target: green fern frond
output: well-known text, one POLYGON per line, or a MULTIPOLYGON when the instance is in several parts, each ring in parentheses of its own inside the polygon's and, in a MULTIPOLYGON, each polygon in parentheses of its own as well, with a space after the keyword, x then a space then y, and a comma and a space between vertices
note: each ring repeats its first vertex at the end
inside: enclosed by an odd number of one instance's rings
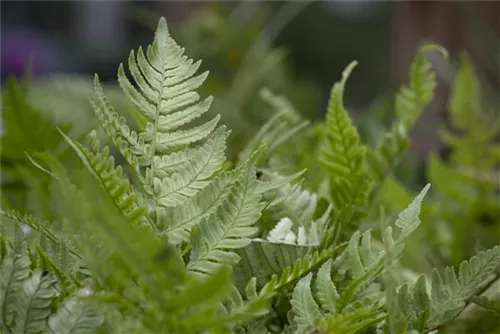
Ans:
POLYGON ((59 260, 59 266, 55 263, 50 255, 39 247, 36 245, 37 266, 42 270, 51 272, 58 279, 60 288, 66 295, 69 295, 76 291, 77 288, 81 286, 81 284, 76 276, 76 269, 78 269, 76 265, 72 267, 68 265, 66 259, 62 260, 59 260))
POLYGON ((373 282, 389 264, 399 257, 404 247, 404 241, 420 224, 419 216, 421 203, 429 188, 428 184, 421 192, 399 216, 394 225, 401 230, 398 237, 394 239, 391 225, 385 229, 383 238, 387 250, 381 250, 375 255, 371 242, 371 230, 365 231, 361 237, 359 231, 355 232, 349 242, 347 251, 349 266, 352 272, 353 280, 338 293, 336 288, 330 277, 331 263, 324 264, 318 272, 316 280, 316 293, 319 305, 316 302, 309 287, 311 278, 303 279, 302 285, 297 285, 292 303, 298 325, 304 327, 311 327, 322 321, 322 328, 329 330, 334 328, 338 330, 343 329, 354 333, 362 328, 367 328, 381 322, 384 318, 382 311, 378 307, 358 308, 348 308, 356 296, 373 282), (322 310, 330 314, 321 316, 322 310))
POLYGON ((272 276, 281 274, 285 268, 293 266, 296 261, 304 256, 309 252, 312 251, 312 247, 279 243, 275 243, 260 239, 252 239, 252 242, 247 246, 238 250, 237 253, 242 260, 235 266, 233 276, 237 287, 240 288, 246 285, 250 279, 254 277, 258 286, 262 287, 269 281, 272 276))
POLYGON ((410 144, 410 135, 417 120, 424 111, 425 107, 430 103, 434 95, 434 91, 436 86, 436 75, 431 69, 431 63, 425 59, 425 54, 430 51, 437 50, 446 56, 446 52, 441 46, 430 44, 421 47, 412 63, 410 77, 409 87, 403 86, 396 96, 395 106, 397 119, 393 123, 391 130, 383 135, 375 150, 369 150, 367 153, 367 159, 368 169, 372 178, 376 182, 371 195, 372 201, 377 195, 384 183, 407 150, 410 144))
POLYGON ((411 328, 423 331, 426 323, 430 314, 430 299, 426 289, 426 281, 424 276, 420 276, 414 285, 407 283, 400 287, 398 291, 393 287, 387 290, 387 324, 392 332, 404 333, 411 328))
POLYGON ((321 251, 314 251, 314 253, 309 253, 297 259, 292 265, 285 268, 279 275, 277 274, 272 275, 271 279, 257 292, 257 279, 255 278, 250 280, 245 289, 248 297, 249 295, 253 301, 263 303, 270 300, 278 294, 284 294, 293 289, 293 284, 311 272, 317 267, 329 259, 334 257, 341 253, 345 248, 346 244, 341 244, 339 246, 321 251))
POLYGON ((68 143, 77 153, 83 162, 87 167, 102 184, 106 191, 113 200, 117 207, 130 222, 134 224, 140 221, 144 216, 146 210, 139 205, 137 198, 133 191, 129 181, 125 178, 123 170, 121 166, 115 166, 114 158, 110 154, 109 146, 100 149, 100 143, 96 137, 96 132, 92 131, 88 136, 88 140, 90 144, 91 150, 79 143, 74 141, 61 131, 61 134, 68 143))
POLYGON ((192 228, 200 223, 205 218, 211 215, 221 205, 228 195, 236 176, 234 172, 223 172, 218 177, 214 178, 210 184, 197 194, 186 201, 183 206, 178 206, 170 210, 160 210, 160 215, 166 215, 161 220, 169 223, 168 225, 159 227, 159 229, 164 231, 174 245, 189 240, 192 228))
POLYGON ((434 44, 429 44, 421 47, 414 60, 411 67, 410 84, 401 88, 400 92, 396 97, 396 113, 398 118, 407 129, 411 129, 424 108, 432 99, 436 85, 436 74, 431 71, 431 63, 424 58, 427 51, 436 50, 447 58, 447 51, 443 48, 434 44))
POLYGON ((335 205, 338 210, 346 206, 353 206, 355 213, 361 213, 368 204, 368 193, 370 186, 369 177, 365 170, 365 161, 366 147, 360 144, 360 137, 347 112, 344 108, 343 101, 344 88, 349 75, 358 62, 353 62, 344 70, 341 81, 335 84, 332 89, 326 117, 325 133, 326 145, 321 151, 320 161, 330 176, 330 184, 332 197, 335 205))
POLYGON ((372 197, 376 196, 383 184, 402 157, 407 150, 410 144, 410 140, 408 131, 403 124, 397 122, 388 133, 385 133, 376 150, 369 150, 367 154, 367 165, 372 179, 376 182, 377 186, 372 193, 372 197))
POLYGON ((349 173, 355 174, 361 171, 363 167, 362 163, 364 158, 365 148, 359 145, 360 139, 356 129, 352 124, 347 112, 344 108, 343 101, 344 88, 347 80, 353 69, 357 64, 357 62, 352 62, 343 73, 341 82, 335 84, 332 90, 326 118, 326 136, 329 145, 328 148, 323 150, 323 163, 328 170, 335 176, 345 176, 349 173))

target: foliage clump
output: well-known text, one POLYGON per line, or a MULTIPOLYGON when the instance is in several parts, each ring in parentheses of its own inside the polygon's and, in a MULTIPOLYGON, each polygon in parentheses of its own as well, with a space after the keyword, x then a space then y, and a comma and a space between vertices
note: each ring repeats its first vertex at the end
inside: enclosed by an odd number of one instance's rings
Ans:
MULTIPOLYGON (((96 74, 90 104, 113 149, 103 143, 97 128, 89 133, 86 144, 63 128, 48 128, 81 163, 67 162, 50 140, 45 147, 34 146, 26 154, 31 166, 51 189, 40 192, 50 215, 21 213, 8 201, 2 202, 2 233, 0 237, 0 310, 2 331, 8 333, 412 333, 445 332, 473 302, 497 316, 500 311, 497 298, 486 293, 499 278, 500 246, 496 245, 460 260, 458 271, 451 265, 420 274, 405 266, 406 247, 422 227, 421 212, 431 188, 429 183, 413 198, 394 198, 395 203, 404 203, 391 223, 390 188, 398 189, 390 174, 407 149, 413 125, 433 96, 436 78, 424 54, 437 46, 422 47, 412 65, 410 83, 397 93, 395 122, 375 148, 363 143, 342 99, 347 81, 356 63, 350 64, 332 89, 325 122, 311 129, 286 100, 264 89, 261 96, 278 111, 244 149, 233 166, 224 156, 230 132, 220 121, 220 116, 207 117, 213 98, 202 98, 198 92, 209 72, 198 73, 201 63, 188 58, 169 33, 165 19, 160 19, 152 45, 131 52, 127 64, 118 67, 118 82, 133 110, 127 118, 111 104, 96 74), (303 139, 303 158, 282 149, 284 142, 303 139), (319 173, 314 187, 308 189, 306 165, 319 173), (384 203, 389 210, 387 217, 378 210, 384 203)), ((457 126, 467 131, 470 103, 462 91, 476 87, 468 64, 460 75, 452 104, 457 126)), ((23 99, 13 82, 7 89, 7 108, 17 108, 23 99)), ((3 135, 11 153, 14 140, 26 137, 22 127, 3 135)), ((464 144, 448 133, 447 138, 458 145, 454 160, 466 164, 464 144)), ((475 141, 480 139, 475 131, 471 133, 475 141)), ((493 166, 482 162, 480 168, 493 166)))

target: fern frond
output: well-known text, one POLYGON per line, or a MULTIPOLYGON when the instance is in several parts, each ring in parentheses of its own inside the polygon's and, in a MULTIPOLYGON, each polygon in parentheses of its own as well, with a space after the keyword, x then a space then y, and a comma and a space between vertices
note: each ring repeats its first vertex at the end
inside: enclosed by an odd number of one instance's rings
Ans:
POLYGON ((184 205, 178 206, 169 210, 160 210, 160 214, 166 216, 160 220, 167 222, 171 222, 166 226, 160 226, 160 230, 163 230, 168 236, 170 241, 174 244, 178 244, 184 241, 188 241, 190 237, 191 229, 198 224, 205 218, 210 216, 223 202, 227 197, 235 179, 235 172, 223 172, 218 177, 214 178, 210 184, 197 194, 186 201, 184 205))
POLYGON ((380 250, 377 254, 373 254, 373 249, 371 243, 371 230, 365 231, 361 237, 359 230, 351 236, 347 250, 349 263, 354 278, 340 294, 336 304, 338 312, 342 311, 353 299, 359 292, 363 290, 377 278, 383 271, 387 265, 391 264, 400 257, 405 245, 404 241, 420 224, 419 213, 420 215, 420 207, 424 197, 430 188, 429 183, 399 215, 394 225, 400 230, 398 237, 394 239, 392 226, 387 226, 382 232, 385 249, 380 250), (359 245, 361 239, 361 248, 359 245))
POLYGON ((220 169, 225 159, 224 151, 227 134, 225 131, 225 127, 221 126, 218 130, 214 132, 213 138, 207 141, 207 145, 200 155, 191 160, 178 172, 171 175, 171 177, 164 177, 161 184, 155 180, 154 190, 158 198, 158 203, 165 207, 174 207, 185 202, 189 198, 195 195, 201 190, 209 184, 208 178, 213 174, 220 169))
POLYGON ((424 111, 425 107, 430 103, 434 95, 434 91, 436 86, 436 75, 431 69, 431 63, 425 59, 425 54, 430 51, 437 50, 446 56, 446 52, 442 47, 432 44, 422 46, 417 53, 411 65, 410 80, 409 86, 402 86, 396 97, 395 106, 397 119, 393 123, 391 130, 383 135, 375 150, 369 150, 367 153, 367 161, 368 169, 375 184, 371 194, 372 200, 377 196, 380 189, 387 178, 403 156, 407 150, 410 144, 410 135, 417 120, 424 111))
MULTIPOLYGON (((336 247, 324 250, 320 252, 309 253, 297 259, 292 265, 287 267, 279 274, 274 274, 266 284, 257 292, 257 280, 255 277, 250 280, 245 289, 247 295, 258 312, 260 310, 259 305, 265 304, 278 294, 285 294, 293 288, 293 284, 306 275, 312 272, 312 270, 329 259, 336 256, 342 252, 346 245, 342 244, 336 247)), ((241 301, 236 303, 241 305, 241 301)))
POLYGON ((497 246, 485 252, 481 252, 474 256, 469 260, 461 263, 457 276, 452 267, 447 267, 442 276, 435 268, 432 273, 431 312, 429 320, 429 326, 434 327, 455 316, 463 307, 466 301, 474 295, 481 284, 497 269, 500 264, 500 246, 497 246))
POLYGON ((260 97, 270 106, 274 109, 275 114, 266 122, 245 146, 239 155, 239 161, 241 162, 248 158, 256 149, 265 144, 265 153, 261 157, 262 160, 269 160, 274 156, 277 149, 299 133, 304 129, 309 126, 310 121, 306 120, 301 120, 297 112, 293 107, 291 103, 282 96, 276 95, 268 89, 265 88, 260 91, 260 97))
POLYGON ((314 249, 311 247, 279 243, 275 243, 260 239, 252 239, 252 242, 247 246, 238 250, 237 253, 242 259, 234 269, 234 277, 236 286, 239 288, 247 284, 250 279, 254 277, 259 287, 264 286, 272 276, 281 274, 285 268, 293 266, 296 261, 314 249))
POLYGON ((336 301, 338 300, 339 296, 337 289, 332 281, 331 276, 332 264, 332 260, 330 259, 322 265, 318 271, 315 283, 316 285, 316 295, 320 304, 322 310, 327 313, 331 313, 335 312, 336 308, 336 301))
POLYGON ((360 333, 375 328, 376 325, 382 322, 385 318, 381 310, 371 307, 366 307, 351 312, 340 314, 336 314, 325 318, 318 325, 320 333, 340 333, 353 334, 360 333))
MULTIPOLYGON (((148 205, 148 213, 155 226, 161 229, 170 223, 165 220, 176 208, 185 204, 211 183, 212 176, 220 170, 225 159, 224 150, 228 133, 223 126, 215 130, 220 117, 216 116, 209 121, 195 127, 186 127, 193 121, 204 115, 208 110, 212 102, 212 96, 202 100, 195 90, 199 88, 207 77, 208 71, 195 76, 201 62, 195 62, 184 55, 184 49, 179 46, 170 35, 165 19, 161 18, 157 27, 154 40, 144 53, 141 47, 136 53, 132 51, 128 60, 128 68, 133 80, 133 84, 125 73, 125 66, 121 63, 118 70, 118 82, 129 100, 136 106, 147 122, 144 129, 137 132, 128 126, 125 119, 118 114, 109 103, 100 86, 98 77, 95 78, 96 100, 91 102, 103 128, 119 151, 133 168, 145 192, 143 202, 148 205)), ((193 226, 186 226, 184 230, 188 229, 193 226)), ((184 233, 181 239, 185 239, 184 233)))
POLYGON ((373 190, 372 197, 377 195, 384 182, 407 150, 410 144, 410 141, 408 129, 401 123, 397 122, 388 133, 385 133, 376 150, 369 150, 367 153, 367 164, 371 177, 377 184, 377 188, 373 190))
POLYGON ((121 166, 115 166, 114 156, 110 156, 110 151, 108 146, 100 149, 100 143, 96 137, 96 132, 92 131, 88 136, 88 140, 90 144, 91 150, 79 143, 74 141, 61 131, 63 137, 79 156, 82 161, 93 174, 98 179, 117 207, 130 222, 134 224, 139 222, 144 216, 146 210, 139 205, 137 198, 133 191, 129 181, 125 178, 123 170, 121 166))
POLYGON ((318 305, 314 299, 311 290, 312 273, 310 273, 300 280, 297 284, 294 290, 291 301, 292 307, 294 314, 294 320, 301 331, 306 331, 314 329, 322 316, 318 305))
POLYGON ((434 44, 421 46, 411 66, 410 86, 403 86, 396 98, 396 113, 398 118, 407 129, 411 129, 424 108, 432 99, 436 84, 436 73, 431 71, 431 63, 425 59, 425 53, 431 50, 436 50, 441 53, 444 57, 447 57, 447 51, 443 48, 434 44))
POLYGON ((57 292, 54 287, 57 282, 53 276, 49 273, 35 272, 32 276, 23 283, 22 292, 18 295, 19 299, 15 304, 16 309, 15 328, 15 333, 24 333, 43 332, 47 324, 47 320, 52 312, 51 307, 57 292))
POLYGON ((85 304, 85 301, 81 301, 76 298, 71 298, 66 300, 48 320, 48 324, 53 333, 70 334, 86 334, 95 333, 96 330, 100 328, 104 321, 103 317, 99 312, 99 310, 91 305, 85 304))
POLYGON ((339 296, 333 283, 330 277, 331 263, 326 262, 321 268, 316 277, 316 298, 320 301, 318 304, 311 290, 312 278, 312 272, 298 282, 294 290, 291 301, 294 318, 294 324, 298 327, 299 331, 305 332, 317 330, 322 333, 340 332, 345 333, 357 333, 362 330, 374 326, 379 323, 384 319, 383 311, 376 305, 365 305, 353 308, 344 312, 339 312, 335 306, 335 301, 339 296))
POLYGON ((29 261, 24 255, 12 253, 9 256, 2 260, 1 265, 1 278, 0 282, 1 286, 0 292, 1 318, 4 325, 8 326, 12 323, 14 316, 16 302, 19 295, 22 290, 24 281, 29 277, 29 261))
POLYGON ((454 164, 485 171, 496 168, 500 159, 497 153, 497 146, 496 139, 500 131, 500 124, 498 120, 496 101, 488 101, 488 96, 484 95, 481 83, 468 56, 463 53, 459 70, 453 85, 448 107, 452 129, 461 133, 458 134, 444 128, 440 130, 439 134, 444 143, 451 148, 450 161, 454 164))
POLYGON ((360 144, 360 137, 347 112, 344 108, 343 101, 344 88, 347 80, 357 62, 353 62, 344 70, 341 81, 335 84, 332 89, 326 117, 325 133, 326 145, 321 151, 320 161, 330 175, 330 180, 331 192, 335 206, 338 210, 345 206, 353 206, 356 213, 361 213, 368 204, 367 197, 370 186, 368 175, 365 170, 365 161, 366 147, 360 144))
MULTIPOLYGON (((474 297, 478 290, 494 272, 500 264, 500 246, 495 246, 494 248, 477 254, 468 261, 463 261, 458 271, 458 276, 453 267, 447 267, 442 274, 436 269, 433 270, 430 279, 430 288, 427 288, 426 279, 424 275, 420 276, 415 285, 409 286, 408 284, 400 289, 395 297, 402 300, 410 304, 412 311, 408 313, 414 328, 428 332, 439 327, 457 316, 463 309, 469 300, 482 302, 479 297, 474 297)), ((389 315, 394 319, 394 314, 389 315)))

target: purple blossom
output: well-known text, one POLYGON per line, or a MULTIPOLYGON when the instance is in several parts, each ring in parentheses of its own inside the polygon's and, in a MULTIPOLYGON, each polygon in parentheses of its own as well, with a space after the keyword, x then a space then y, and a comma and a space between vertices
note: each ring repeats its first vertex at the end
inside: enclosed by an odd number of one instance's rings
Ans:
POLYGON ((53 71, 55 66, 56 54, 54 44, 47 38, 43 35, 33 31, 25 30, 13 30, 15 31, 2 32, 1 47, 1 58, 2 78, 12 74, 16 76, 21 76, 25 73, 27 65, 31 62, 33 75, 38 75, 53 71))

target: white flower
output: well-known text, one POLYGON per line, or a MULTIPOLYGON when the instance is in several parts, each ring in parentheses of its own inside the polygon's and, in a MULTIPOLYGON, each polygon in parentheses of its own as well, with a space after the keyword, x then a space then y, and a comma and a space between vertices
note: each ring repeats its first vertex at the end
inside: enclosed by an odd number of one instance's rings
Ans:
POLYGON ((270 231, 267 239, 272 242, 279 243, 290 243, 295 244, 296 240, 296 236, 292 229, 293 223, 288 217, 284 217, 278 222, 274 228, 270 231))

